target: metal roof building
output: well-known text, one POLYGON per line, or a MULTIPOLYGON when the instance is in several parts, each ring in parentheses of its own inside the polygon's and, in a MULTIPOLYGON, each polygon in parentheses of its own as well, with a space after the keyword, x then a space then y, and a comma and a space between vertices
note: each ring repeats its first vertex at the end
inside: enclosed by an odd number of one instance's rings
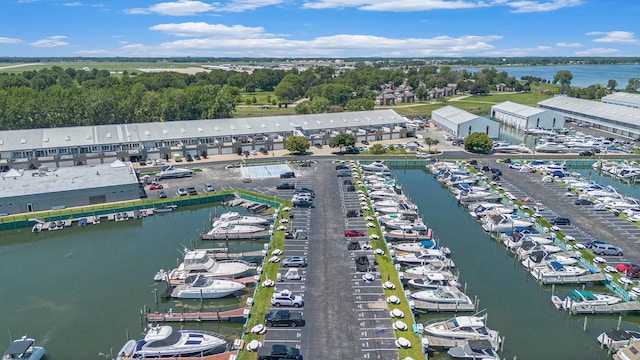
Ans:
POLYGON ((633 138, 640 138, 640 108, 629 107, 563 96, 557 96, 537 103, 539 107, 545 109, 554 110, 564 115, 567 120, 571 120, 588 124, 609 132, 633 138))
POLYGON ((457 137, 463 138, 474 132, 479 132, 487 134, 490 138, 495 139, 499 138, 499 123, 484 117, 473 114, 461 109, 451 106, 446 106, 432 112, 432 121, 443 127, 448 132, 457 137))
POLYGON ((601 98, 601 102, 604 103, 624 106, 636 108, 640 108, 640 94, 636 94, 620 92, 609 94, 601 98))
POLYGON ((516 103, 508 101, 491 106, 491 114, 492 118, 521 130, 534 129, 556 129, 563 128, 565 123, 564 116, 557 112, 549 110, 516 103))

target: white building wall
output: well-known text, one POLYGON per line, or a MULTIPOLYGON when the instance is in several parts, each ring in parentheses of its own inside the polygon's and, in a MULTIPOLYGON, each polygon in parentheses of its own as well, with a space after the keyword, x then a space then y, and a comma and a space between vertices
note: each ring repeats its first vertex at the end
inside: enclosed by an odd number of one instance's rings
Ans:
POLYGON ((478 132, 487 134, 489 138, 495 139, 499 138, 499 123, 483 117, 479 117, 459 124, 458 129, 458 137, 464 138, 471 134, 471 133, 478 132))
POLYGON ((433 111, 432 116, 432 121, 441 126, 444 130, 453 135, 457 137, 458 135, 458 124, 453 122, 446 118, 441 116, 433 111))
POLYGON ((532 116, 527 119, 527 128, 533 128, 556 129, 560 129, 564 128, 565 124, 565 120, 564 116, 554 111, 545 111, 532 116))

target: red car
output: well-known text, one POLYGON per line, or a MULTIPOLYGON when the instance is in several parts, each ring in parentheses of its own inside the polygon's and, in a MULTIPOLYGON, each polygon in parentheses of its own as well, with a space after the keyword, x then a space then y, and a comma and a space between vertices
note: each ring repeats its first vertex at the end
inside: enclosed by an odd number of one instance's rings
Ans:
POLYGON ((624 264, 619 264, 615 267, 618 272, 627 274, 627 276, 634 277, 640 277, 640 264, 631 264, 628 263, 624 264))
POLYGON ((163 189, 163 185, 159 184, 154 184, 149 187, 150 190, 154 190, 163 189))
POLYGON ((344 230, 344 235, 347 237, 354 237, 365 236, 365 234, 363 231, 359 230, 348 229, 350 230, 344 230))

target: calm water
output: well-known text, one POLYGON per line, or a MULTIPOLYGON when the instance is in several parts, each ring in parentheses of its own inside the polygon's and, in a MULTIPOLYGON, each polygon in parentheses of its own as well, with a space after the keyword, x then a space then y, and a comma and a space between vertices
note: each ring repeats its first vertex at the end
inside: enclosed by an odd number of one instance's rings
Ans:
MULTIPOLYGON (((229 209, 202 206, 182 209, 176 212, 135 221, 102 224, 83 228, 76 227, 62 231, 33 234, 28 229, 1 232, 0 237, 0 261, 3 277, 0 298, 0 331, 4 332, 6 341, 26 333, 45 346, 50 360, 101 359, 100 353, 118 352, 128 332, 131 338, 139 338, 142 330, 139 312, 146 305, 155 311, 154 289, 158 287, 151 278, 159 268, 167 269, 175 266, 179 250, 194 241, 196 230, 204 228, 211 214, 229 209)), ((420 169, 394 172, 442 242, 451 249, 469 296, 480 298, 480 308, 488 310, 488 324, 506 337, 504 357, 521 359, 607 359, 606 352, 599 349, 595 337, 601 332, 616 326, 617 317, 589 317, 586 333, 582 331, 584 317, 571 317, 554 309, 550 302, 551 289, 537 285, 501 245, 491 240, 454 200, 431 176, 420 169)), ((210 324, 187 324, 189 328, 202 328, 236 338, 242 330, 239 324, 210 324)), ((157 308, 178 311, 184 306, 198 310, 200 301, 166 302, 161 300, 157 308)), ((223 305, 237 306, 238 299, 204 301, 205 308, 214 310, 223 305)), ((246 243, 237 246, 243 250, 260 249, 263 243, 246 243)), ((628 329, 639 329, 629 317, 622 325, 628 329)), ((207 242, 198 246, 221 247, 225 244, 207 242)), ((563 296, 570 288, 559 290, 563 296)), ((419 321, 426 321, 430 317, 423 316, 419 321)), ((446 313, 434 317, 449 317, 446 313)))
MULTIPOLYGON (((523 76, 533 76, 552 81, 556 73, 561 70, 568 70, 572 73, 573 77, 570 85, 584 88, 597 83, 606 86, 610 79, 616 80, 619 89, 624 89, 628 83, 629 78, 636 78, 640 77, 640 65, 637 64, 633 65, 582 65, 560 66, 525 66, 503 67, 495 67, 498 72, 506 71, 509 76, 514 76, 518 81, 523 76)), ((470 72, 476 72, 482 70, 479 68, 464 68, 470 72)))
MULTIPOLYGON (((480 300, 480 309, 486 309, 488 314, 488 325, 506 337, 502 358, 511 359, 517 356, 518 360, 533 359, 609 359, 605 351, 600 349, 595 337, 600 333, 617 326, 618 316, 597 316, 588 318, 587 330, 583 332, 584 316, 571 317, 553 307, 550 302, 551 288, 538 285, 501 244, 490 239, 477 222, 467 215, 464 208, 458 206, 450 192, 422 170, 399 170, 394 173, 412 199, 419 207, 423 217, 435 231, 436 237, 452 250, 452 257, 461 273, 460 281, 467 284, 467 294, 473 298, 477 296, 480 300)), ((638 319, 629 317, 624 320, 622 327, 628 329, 639 329, 633 321, 638 319)), ((434 318, 450 317, 446 314, 420 316, 419 321, 425 321, 434 318)), ((564 296, 573 287, 557 288, 556 292, 564 296)))
MULTIPOLYGON (((99 359, 98 352, 116 354, 126 339, 127 331, 131 338, 140 338, 141 330, 140 311, 145 305, 156 311, 154 289, 158 288, 160 294, 165 288, 153 282, 153 276, 160 268, 169 269, 175 266, 180 255, 179 250, 196 240, 196 229, 203 229, 211 213, 226 211, 213 207, 194 207, 172 213, 119 223, 103 221, 100 225, 90 225, 85 228, 75 227, 59 231, 32 234, 29 229, 1 232, 0 237, 0 262, 2 269, 2 290, 0 294, 0 330, 7 342, 0 343, 3 352, 10 336, 14 339, 26 333, 46 348, 48 360, 99 359)), ((211 324, 198 326, 230 337, 238 337, 241 331, 241 324, 211 324)), ((178 301, 159 301, 158 309, 180 311, 184 306, 196 310, 200 308, 200 300, 178 301)), ((239 299, 232 298, 204 301, 205 308, 215 311, 219 305, 237 307, 239 299)), ((232 242, 230 246, 249 251, 262 248, 262 243, 239 243, 232 242)), ((224 243, 207 242, 199 247, 224 247, 224 243)), ((199 327, 188 323, 189 328, 199 327)))

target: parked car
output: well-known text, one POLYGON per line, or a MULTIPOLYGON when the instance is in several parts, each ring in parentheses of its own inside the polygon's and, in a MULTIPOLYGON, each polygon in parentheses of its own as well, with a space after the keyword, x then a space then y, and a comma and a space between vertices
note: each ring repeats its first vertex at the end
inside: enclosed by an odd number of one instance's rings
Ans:
POLYGON ((574 205, 593 205, 593 201, 592 201, 588 199, 576 199, 574 203, 576 204, 574 205))
POLYGON ((163 185, 161 184, 154 184, 150 185, 149 189, 152 190, 156 190, 163 189, 163 185))
POLYGON ((195 188, 196 187, 187 187, 186 190, 189 196, 190 195, 196 195, 198 194, 195 188))
POLYGON ((348 177, 352 175, 350 170, 348 169, 342 169, 338 171, 337 176, 340 177, 348 177))
POLYGON ((301 296, 292 294, 289 290, 283 290, 272 295, 271 304, 276 307, 283 306, 304 307, 304 302, 301 296))
POLYGON ((303 360, 303 356, 300 354, 300 350, 283 344, 272 344, 270 350, 267 346, 263 346, 258 349, 257 360, 276 360, 280 359, 293 360, 303 360))
POLYGON ((365 145, 370 145, 370 143, 366 140, 361 141, 361 143, 365 145))
POLYGON ((292 256, 283 259, 281 264, 285 267, 306 267, 307 265, 307 261, 306 257, 300 256, 292 256))
POLYGON ((592 246, 591 251, 596 255, 606 255, 615 256, 613 255, 619 256, 623 256, 623 251, 622 249, 611 244, 596 244, 592 246))
POLYGON ((595 154, 592 151, 588 150, 584 150, 579 152, 579 156, 592 156, 595 154))
POLYGON ((313 201, 305 199, 297 199, 293 201, 292 202, 293 207, 310 208, 314 208, 315 206, 313 202, 313 201))
POLYGON ((640 277, 640 264, 623 263, 621 264, 617 264, 615 268, 618 272, 623 273, 630 277, 635 278, 636 278, 640 277))
POLYGON ((584 243, 584 246, 589 249, 591 249, 594 245, 599 244, 608 244, 608 243, 603 241, 597 240, 593 240, 586 243, 584 243))
POLYGON ((188 194, 185 188, 179 188, 176 193, 179 196, 187 196, 188 194))
POLYGON ((281 184, 277 184, 276 187, 277 190, 284 190, 295 189, 295 185, 291 183, 279 183, 281 184))
POLYGON ((213 185, 210 183, 206 183, 205 186, 205 192, 213 192, 214 190, 213 185))
POLYGON ((417 153, 416 155, 416 159, 417 158, 427 159, 430 158, 430 154, 424 153, 417 153))
POLYGON ((268 152, 265 148, 261 148, 259 149, 260 153, 262 153, 263 155, 267 155, 268 153, 268 152))
POLYGON ((364 231, 360 230, 348 229, 344 231, 344 235, 347 237, 356 237, 365 236, 365 235, 364 231))
POLYGON ((163 191, 165 190, 159 190, 157 194, 159 198, 167 198, 167 196, 165 192, 163 191))
POLYGON ((201 160, 201 159, 200 155, 196 154, 194 156, 195 161, 196 160, 201 160))
POLYGON ((192 162, 193 160, 193 158, 191 154, 187 153, 186 157, 186 161, 188 162, 192 162))
POLYGON ((296 327, 304 325, 304 321, 302 318, 302 314, 300 311, 280 310, 275 311, 266 313, 264 320, 267 327, 283 326, 290 327, 296 327))
POLYGON ((280 174, 280 178, 282 179, 287 178, 295 178, 296 176, 294 172, 288 171, 290 172, 284 172, 280 174))
POLYGON ((556 217, 551 219, 550 222, 551 224, 556 225, 570 225, 571 223, 570 219, 566 217, 558 216, 556 217))
POLYGON ((345 163, 340 163, 335 166, 336 171, 337 170, 340 170, 345 169, 349 170, 349 166, 345 163))
POLYGON ((305 161, 301 163, 300 163, 299 167, 311 167, 312 165, 313 164, 309 161, 305 161))

